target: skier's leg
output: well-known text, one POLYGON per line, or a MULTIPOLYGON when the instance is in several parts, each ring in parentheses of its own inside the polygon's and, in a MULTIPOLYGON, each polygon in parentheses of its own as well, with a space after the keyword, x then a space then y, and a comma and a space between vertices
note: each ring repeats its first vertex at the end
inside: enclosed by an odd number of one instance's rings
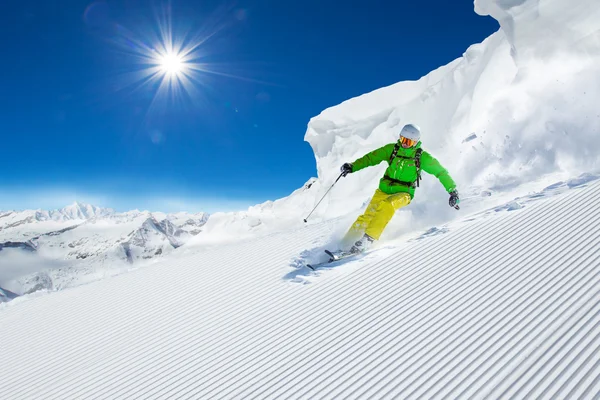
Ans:
POLYGON ((370 220, 365 230, 365 233, 374 239, 378 240, 389 222, 393 216, 396 210, 406 206, 410 203, 411 199, 409 193, 396 193, 398 194, 389 195, 381 201, 378 204, 375 210, 375 213, 370 220))
POLYGON ((377 209, 380 203, 389 196, 381 191, 382 190, 377 189, 374 194, 371 200, 363 214, 358 217, 344 237, 343 241, 346 245, 352 243, 360 237, 362 236, 366 229, 369 225, 371 221, 374 217, 377 209))

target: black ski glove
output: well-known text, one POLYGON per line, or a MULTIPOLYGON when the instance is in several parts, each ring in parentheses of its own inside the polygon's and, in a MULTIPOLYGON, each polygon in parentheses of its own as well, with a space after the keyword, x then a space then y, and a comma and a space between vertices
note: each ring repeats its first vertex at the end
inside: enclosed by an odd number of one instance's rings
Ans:
POLYGON ((352 171, 353 167, 351 163, 344 163, 340 169, 342 173, 343 178, 344 177, 350 173, 352 173, 352 171))
POLYGON ((455 189, 448 193, 450 194, 449 203, 450 207, 453 207, 458 210, 459 208, 458 204, 460 203, 460 200, 458 192, 456 189, 455 189))

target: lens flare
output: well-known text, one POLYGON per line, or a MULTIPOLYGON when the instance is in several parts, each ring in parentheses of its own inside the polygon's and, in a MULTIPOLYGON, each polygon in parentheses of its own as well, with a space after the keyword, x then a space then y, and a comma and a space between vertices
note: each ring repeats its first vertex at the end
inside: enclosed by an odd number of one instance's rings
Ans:
POLYGON ((137 95, 136 100, 147 125, 163 117, 175 106, 178 110, 185 109, 197 111, 208 110, 211 106, 212 94, 218 91, 217 82, 223 79, 234 79, 264 84, 270 84, 241 75, 246 73, 241 64, 223 61, 221 43, 225 36, 229 37, 230 17, 231 10, 227 8, 218 10, 202 18, 202 22, 191 23, 188 16, 179 16, 176 26, 172 21, 171 2, 166 2, 157 9, 153 9, 154 18, 136 17, 135 24, 131 23, 126 27, 120 23, 111 25, 114 29, 110 39, 123 53, 123 68, 118 81, 110 85, 130 99, 137 95), (138 104, 141 99, 150 101, 148 106, 138 104))
POLYGON ((206 29, 193 30, 188 26, 186 31, 174 31, 170 2, 166 6, 154 10, 154 21, 150 20, 138 21, 133 31, 120 24, 115 25, 115 35, 111 38, 124 54, 123 62, 125 66, 117 86, 119 91, 134 93, 139 92, 152 93, 150 103, 145 113, 146 117, 163 115, 155 112, 157 107, 163 109, 168 105, 164 101, 181 106, 185 104, 182 100, 191 101, 191 105, 202 99, 202 87, 208 84, 207 74, 213 73, 205 62, 210 50, 209 41, 219 29, 213 31, 206 29))

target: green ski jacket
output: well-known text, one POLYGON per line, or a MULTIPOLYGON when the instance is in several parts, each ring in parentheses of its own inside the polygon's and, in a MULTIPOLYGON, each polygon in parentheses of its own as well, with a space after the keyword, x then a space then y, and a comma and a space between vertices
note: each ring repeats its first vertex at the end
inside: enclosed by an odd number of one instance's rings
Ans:
MULTIPOLYGON (((367 167, 374 166, 384 161, 388 162, 389 165, 380 181, 379 189, 387 194, 392 194, 404 192, 409 194, 413 199, 418 174, 415 157, 417 149, 421 147, 421 141, 416 146, 406 149, 400 146, 395 158, 390 162, 390 158, 396 143, 391 143, 366 154, 352 163, 352 172, 358 171, 367 167)), ((437 177, 448 193, 456 188, 456 184, 447 171, 436 159, 427 152, 423 150, 421 154, 420 165, 422 170, 437 177)))

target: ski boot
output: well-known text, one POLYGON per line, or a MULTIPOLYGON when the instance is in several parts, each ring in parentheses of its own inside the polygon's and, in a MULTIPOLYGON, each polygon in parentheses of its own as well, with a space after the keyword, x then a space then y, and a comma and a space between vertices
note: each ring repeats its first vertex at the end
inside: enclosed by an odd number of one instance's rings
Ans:
POLYGON ((364 234, 362 238, 355 242, 355 243, 350 249, 350 253, 357 254, 361 253, 365 251, 371 246, 375 239, 370 236, 366 234, 364 234))

